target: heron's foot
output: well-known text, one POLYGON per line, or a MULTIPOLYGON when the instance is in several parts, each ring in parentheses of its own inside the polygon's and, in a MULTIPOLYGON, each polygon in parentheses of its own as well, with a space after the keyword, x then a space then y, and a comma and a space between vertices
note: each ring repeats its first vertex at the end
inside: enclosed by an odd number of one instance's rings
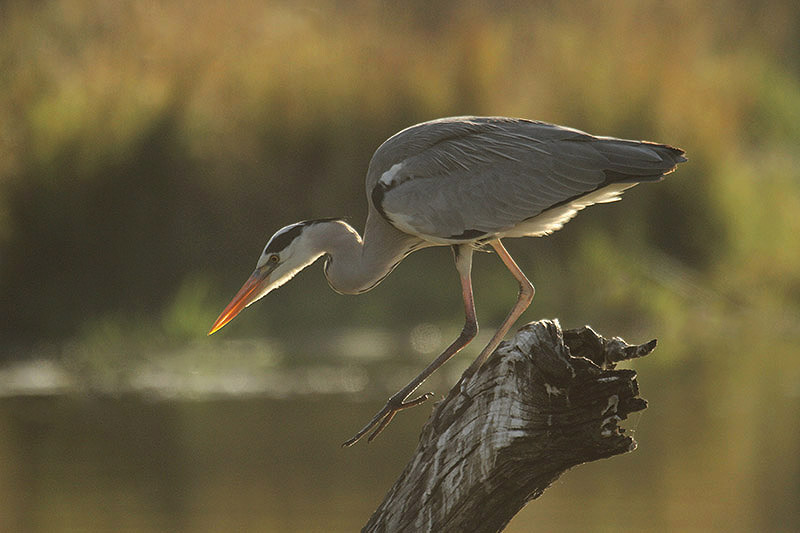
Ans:
POLYGON ((412 400, 406 401, 396 396, 389 399, 384 407, 359 431, 353 437, 342 444, 342 447, 348 447, 353 445, 361 439, 366 433, 375 428, 368 438, 369 443, 380 434, 392 420, 397 412, 419 405, 434 395, 431 391, 412 400))

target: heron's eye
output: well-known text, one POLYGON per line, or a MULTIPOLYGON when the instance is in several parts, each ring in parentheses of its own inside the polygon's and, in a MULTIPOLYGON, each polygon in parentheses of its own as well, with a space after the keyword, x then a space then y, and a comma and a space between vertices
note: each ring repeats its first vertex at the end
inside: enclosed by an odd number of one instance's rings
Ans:
POLYGON ((274 254, 267 259, 267 260, 269 263, 276 264, 279 260, 279 259, 278 255, 274 254))

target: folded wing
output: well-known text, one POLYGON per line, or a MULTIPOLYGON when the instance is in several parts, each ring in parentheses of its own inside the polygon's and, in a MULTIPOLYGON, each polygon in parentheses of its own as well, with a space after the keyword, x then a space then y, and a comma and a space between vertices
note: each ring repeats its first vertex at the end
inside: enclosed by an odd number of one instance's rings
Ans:
POLYGON ((593 136, 577 130, 540 122, 492 117, 464 117, 428 122, 406 129, 386 141, 373 157, 367 181, 368 191, 375 209, 400 230, 439 242, 460 242, 495 236, 537 235, 557 229, 580 209, 593 203, 612 201, 624 190, 640 182, 659 180, 685 159, 681 150, 660 144, 593 136))

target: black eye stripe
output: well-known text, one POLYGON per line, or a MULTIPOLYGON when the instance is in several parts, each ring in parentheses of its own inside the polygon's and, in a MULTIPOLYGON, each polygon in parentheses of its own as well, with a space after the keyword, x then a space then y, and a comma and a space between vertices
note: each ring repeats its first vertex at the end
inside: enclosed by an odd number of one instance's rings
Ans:
POLYGON ((324 218, 319 219, 303 221, 291 226, 284 231, 273 236, 267 245, 264 251, 264 255, 281 252, 296 238, 300 235, 305 228, 315 224, 339 220, 338 218, 324 218))
POLYGON ((301 223, 283 232, 274 236, 267 246, 263 254, 267 255, 273 253, 277 253, 283 250, 302 232, 304 227, 301 223))

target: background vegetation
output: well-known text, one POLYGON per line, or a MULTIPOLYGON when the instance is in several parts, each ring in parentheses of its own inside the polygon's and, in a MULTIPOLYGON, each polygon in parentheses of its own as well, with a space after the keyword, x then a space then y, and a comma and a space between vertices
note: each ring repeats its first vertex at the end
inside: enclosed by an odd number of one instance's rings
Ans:
MULTIPOLYGON (((423 323, 454 331, 462 318, 456 274, 447 250, 427 250, 411 256, 377 289, 356 299, 331 293, 316 266, 206 341, 203 337, 214 318, 249 273, 263 244, 276 228, 300 219, 344 215, 361 228, 367 210, 362 180, 372 153, 387 136, 415 122, 448 115, 489 114, 529 117, 572 126, 597 134, 666 142, 685 149, 690 160, 664 182, 631 190, 619 205, 593 207, 548 239, 510 241, 509 249, 537 287, 536 300, 524 318, 559 317, 566 327, 589 323, 602 332, 642 340, 657 335, 663 348, 636 368, 653 381, 685 383, 672 423, 694 410, 715 432, 706 445, 726 458, 717 470, 739 490, 724 512, 743 518, 752 486, 765 488, 774 507, 745 526, 798 525, 800 372, 800 9, 796 2, 562 1, 520 2, 150 1, 63 0, 36 2, 11 1, 0 4, 0 359, 9 362, 46 356, 80 376, 88 390, 126 381, 126 370, 160 350, 213 350, 235 358, 230 339, 260 337, 288 347, 349 327, 409 336, 423 323)), ((479 318, 485 331, 500 321, 514 297, 515 285, 494 256, 479 254, 474 271, 479 318)), ((296 348, 307 359, 320 355, 296 348)))

